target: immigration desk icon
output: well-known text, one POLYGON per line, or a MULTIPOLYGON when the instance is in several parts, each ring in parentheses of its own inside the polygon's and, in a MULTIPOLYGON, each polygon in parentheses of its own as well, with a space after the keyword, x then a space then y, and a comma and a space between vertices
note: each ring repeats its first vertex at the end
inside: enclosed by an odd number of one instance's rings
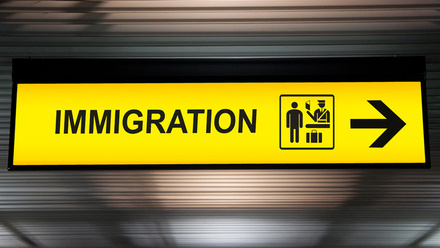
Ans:
POLYGON ((286 95, 280 95, 280 149, 334 149, 334 126, 335 100, 333 95, 286 95))

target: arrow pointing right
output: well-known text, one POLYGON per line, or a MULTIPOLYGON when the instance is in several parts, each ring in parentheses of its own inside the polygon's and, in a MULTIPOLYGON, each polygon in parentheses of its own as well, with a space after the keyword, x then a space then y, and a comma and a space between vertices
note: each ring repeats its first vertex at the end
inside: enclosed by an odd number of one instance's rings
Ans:
POLYGON ((351 128, 387 128, 382 134, 370 147, 383 148, 403 127, 407 124, 399 118, 393 111, 380 100, 368 100, 369 103, 383 115, 387 119, 351 119, 351 128))

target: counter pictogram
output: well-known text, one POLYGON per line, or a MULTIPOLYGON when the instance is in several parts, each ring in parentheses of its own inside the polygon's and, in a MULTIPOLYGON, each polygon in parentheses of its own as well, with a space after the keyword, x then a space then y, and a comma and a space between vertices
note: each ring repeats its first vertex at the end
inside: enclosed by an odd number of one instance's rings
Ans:
POLYGON ((287 95, 280 95, 280 149, 333 149, 335 140, 334 133, 335 128, 334 115, 335 111, 334 107, 336 98, 332 95, 287 95))

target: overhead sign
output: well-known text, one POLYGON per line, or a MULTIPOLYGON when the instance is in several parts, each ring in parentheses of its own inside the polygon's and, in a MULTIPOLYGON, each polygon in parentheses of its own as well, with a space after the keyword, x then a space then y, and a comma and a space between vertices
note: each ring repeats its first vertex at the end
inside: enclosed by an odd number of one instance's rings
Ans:
POLYGON ((13 91, 8 169, 13 170, 25 169, 144 168, 163 169, 332 168, 386 168, 430 168, 425 85, 425 62, 423 57, 384 58, 273 59, 29 59, 13 59, 13 91))
POLYGON ((421 82, 267 82, 209 83, 116 83, 48 84, 42 83, 18 84, 16 91, 15 125, 13 131, 13 166, 65 165, 182 165, 215 164, 275 164, 279 165, 300 164, 349 164, 426 163, 426 151, 421 82))

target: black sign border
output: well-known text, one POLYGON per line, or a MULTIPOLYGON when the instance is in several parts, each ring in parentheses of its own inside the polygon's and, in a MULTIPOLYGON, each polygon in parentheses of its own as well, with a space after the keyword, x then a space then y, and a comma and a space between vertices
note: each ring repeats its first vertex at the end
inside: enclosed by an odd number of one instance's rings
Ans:
POLYGON ((13 59, 12 77, 13 81, 11 111, 8 166, 8 170, 96 170, 159 169, 163 170, 226 169, 343 169, 351 168, 362 169, 427 169, 431 167, 428 126, 426 83, 426 67, 425 58, 421 56, 407 57, 394 57, 334 58, 306 58, 302 59, 282 58, 234 58, 150 59, 101 59, 85 58, 75 59, 39 58, 13 59), (380 82, 410 81, 420 81, 422 86, 422 96, 425 149, 425 163, 331 163, 309 164, 158 164, 136 165, 40 165, 13 166, 13 157, 17 85, 21 83, 161 83, 245 82, 380 82))

